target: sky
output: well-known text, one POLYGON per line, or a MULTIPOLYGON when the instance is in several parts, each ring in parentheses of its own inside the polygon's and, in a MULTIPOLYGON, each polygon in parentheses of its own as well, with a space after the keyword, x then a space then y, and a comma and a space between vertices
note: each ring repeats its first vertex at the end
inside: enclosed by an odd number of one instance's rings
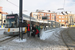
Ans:
MULTIPOLYGON (((38 9, 39 10, 48 10, 58 12, 65 11, 69 11, 75 13, 75 0, 23 0, 23 13, 29 15, 30 15, 30 12, 34 12, 38 9), (64 10, 56 10, 60 8, 64 8, 64 10), (65 1, 65 2, 64 3, 64 1, 65 1), (26 11, 25 12, 25 10, 26 10, 26 11)), ((4 7, 3 8, 3 11, 10 13, 9 14, 13 12, 14 13, 19 13, 19 0, 0 0, 0 6, 4 7), (11 3, 10 4, 10 2, 11 2, 11 3), (13 3, 13 4, 12 5, 12 3, 13 3), (15 5, 14 6, 14 4, 15 4, 15 5), (15 6, 16 5, 18 6, 15 6)))

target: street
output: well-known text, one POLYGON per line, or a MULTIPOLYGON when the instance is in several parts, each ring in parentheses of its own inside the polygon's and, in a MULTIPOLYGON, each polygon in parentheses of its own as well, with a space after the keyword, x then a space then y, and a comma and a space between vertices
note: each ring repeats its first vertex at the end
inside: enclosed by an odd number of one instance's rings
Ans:
POLYGON ((75 33, 74 35, 75 31, 74 32, 75 28, 56 28, 58 29, 53 30, 53 34, 52 32, 48 32, 51 33, 50 36, 47 37, 47 35, 50 35, 48 33, 44 33, 47 34, 44 38, 44 34, 42 34, 40 38, 36 37, 35 38, 33 37, 27 37, 26 33, 23 37, 25 40, 26 38, 26 42, 19 42, 13 41, 19 39, 19 37, 13 38, 14 39, 7 41, 9 42, 5 42, 1 44, 0 43, 1 48, 2 46, 4 50, 8 49, 7 50, 9 49, 10 50, 10 49, 15 50, 19 50, 17 49, 22 50, 23 48, 23 50, 27 49, 26 50, 32 49, 30 50, 36 50, 34 49, 39 50, 46 50, 55 49, 53 48, 58 49, 58 48, 63 49, 63 48, 67 49, 67 48, 62 39, 60 35, 61 35, 62 32, 62 35, 65 41, 69 47, 69 48, 74 49, 75 47, 75 41, 72 40, 73 38, 75 40, 75 35, 74 37, 75 33), (69 33, 69 34, 72 38, 72 39, 66 34, 69 33), (60 31, 58 30, 60 29, 60 31), (43 40, 42 38, 43 36, 43 40), (67 33, 67 31, 68 31, 68 32, 67 33), (52 35, 51 36, 51 34, 52 34, 52 35))

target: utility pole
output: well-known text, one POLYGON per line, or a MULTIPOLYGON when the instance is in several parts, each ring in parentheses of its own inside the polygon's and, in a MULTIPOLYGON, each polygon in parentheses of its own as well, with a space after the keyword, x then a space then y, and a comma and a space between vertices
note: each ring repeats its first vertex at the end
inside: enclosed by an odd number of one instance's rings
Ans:
POLYGON ((30 17, 30 35, 31 33, 31 15, 30 17))
POLYGON ((20 2, 19 7, 19 36, 21 39, 22 41, 23 39, 23 35, 22 30, 23 32, 22 23, 22 19, 23 21, 22 16, 22 0, 19 0, 19 4, 20 2))

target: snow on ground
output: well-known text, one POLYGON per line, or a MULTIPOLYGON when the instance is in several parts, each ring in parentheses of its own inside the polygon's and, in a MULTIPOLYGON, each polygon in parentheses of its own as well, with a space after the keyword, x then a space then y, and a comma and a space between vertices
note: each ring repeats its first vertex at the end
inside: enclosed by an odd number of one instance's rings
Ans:
POLYGON ((0 28, 0 34, 1 36, 4 32, 4 28, 0 28))
POLYGON ((5 33, 4 32, 5 28, 0 28, 0 38, 7 36, 3 34, 5 33))
POLYGON ((17 39, 17 38, 12 41, 17 42, 26 42, 27 40, 26 39, 20 40, 22 39, 17 39))
POLYGON ((49 40, 54 40, 58 41, 58 38, 55 37, 58 37, 60 35, 60 31, 61 31, 65 28, 56 28, 54 29, 49 30, 45 31, 43 30, 45 29, 42 30, 40 38, 42 40, 44 40, 49 39, 47 40, 51 39, 49 40))
POLYGON ((12 36, 8 36, 8 37, 1 38, 0 41, 4 40, 11 37, 12 36))
POLYGON ((42 32, 40 33, 42 33, 40 37, 41 40, 44 40, 48 38, 52 35, 54 31, 50 30, 44 31, 43 29, 42 32))
POLYGON ((69 28, 67 27, 61 26, 63 27, 59 27, 62 28, 69 28))

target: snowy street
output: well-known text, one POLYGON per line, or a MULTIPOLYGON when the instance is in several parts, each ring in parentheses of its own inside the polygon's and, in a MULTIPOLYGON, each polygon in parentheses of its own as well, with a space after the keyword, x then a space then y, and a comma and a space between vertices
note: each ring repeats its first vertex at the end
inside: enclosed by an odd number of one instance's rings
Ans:
POLYGON ((67 47, 65 45, 62 39, 61 36, 60 36, 63 31, 63 37, 64 37, 64 39, 68 39, 64 41, 69 42, 67 43, 69 46, 73 46, 71 47, 73 49, 75 48, 75 42, 70 39, 70 37, 68 37, 68 35, 66 33, 69 33, 73 39, 75 40, 75 36, 74 36, 75 34, 74 34, 75 32, 74 30, 75 30, 75 28, 69 28, 69 29, 68 28, 56 28, 57 29, 47 30, 47 31, 42 30, 40 38, 36 37, 34 38, 34 37, 27 37, 27 35, 26 34, 23 37, 26 40, 24 42, 18 42, 20 40, 19 37, 17 37, 16 38, 8 42, 1 45, 2 48, 5 50, 50 50, 50 49, 54 49, 54 48, 58 50, 59 47, 60 49, 66 49, 67 50, 67 47), (17 41, 17 40, 19 40, 17 41), (68 30, 69 30, 69 31, 68 30), (68 32, 67 31, 68 31, 68 32), (72 42, 73 42, 73 43, 72 42), (73 47, 74 47, 74 48, 73 47))
POLYGON ((4 28, 0 28, 0 39, 6 36, 7 35, 2 34, 4 33, 4 28))

